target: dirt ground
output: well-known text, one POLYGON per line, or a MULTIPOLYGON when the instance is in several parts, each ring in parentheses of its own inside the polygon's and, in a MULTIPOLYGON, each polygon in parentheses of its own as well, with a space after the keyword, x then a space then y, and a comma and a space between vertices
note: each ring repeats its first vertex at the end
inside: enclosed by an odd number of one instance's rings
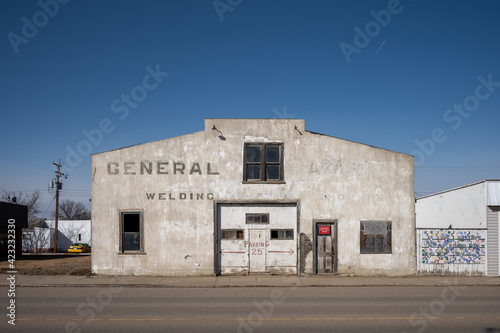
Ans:
MULTIPOLYGON (((91 275, 91 255, 16 255, 16 259, 14 263, 17 274, 34 275, 91 275)), ((5 273, 13 270, 9 268, 9 262, 7 261, 7 257, 0 257, 0 273, 5 273)))

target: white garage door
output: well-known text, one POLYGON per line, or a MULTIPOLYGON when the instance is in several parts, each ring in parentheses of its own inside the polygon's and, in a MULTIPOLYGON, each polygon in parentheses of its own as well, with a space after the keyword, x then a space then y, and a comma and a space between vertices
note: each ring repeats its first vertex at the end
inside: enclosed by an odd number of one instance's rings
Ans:
POLYGON ((265 273, 278 274, 297 274, 297 247, 299 236, 297 226, 297 209, 296 204, 238 204, 218 204, 217 209, 217 274, 261 274, 265 273))

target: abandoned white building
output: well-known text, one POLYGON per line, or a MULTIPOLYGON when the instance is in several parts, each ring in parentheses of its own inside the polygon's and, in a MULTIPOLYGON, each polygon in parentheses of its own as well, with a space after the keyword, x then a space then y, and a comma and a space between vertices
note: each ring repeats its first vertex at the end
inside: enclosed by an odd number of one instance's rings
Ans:
POLYGON ((417 272, 421 274, 479 275, 500 276, 499 241, 500 201, 500 180, 485 180, 416 199, 417 272))
POLYGON ((414 162, 412 156, 304 130, 306 121, 294 119, 206 119, 204 131, 92 155, 92 271, 98 274, 131 275, 168 275, 172 276, 268 273, 273 274, 297 274, 336 273, 344 275, 406 275, 415 273, 415 257, 414 162))
MULTIPOLYGON (((37 219, 37 220, 29 223, 29 228, 23 229, 23 237, 22 246, 23 252, 52 252, 54 247, 55 225, 55 220, 37 219)), ((58 223, 57 252, 67 252, 70 245, 77 242, 91 244, 91 220, 59 220, 58 223)))

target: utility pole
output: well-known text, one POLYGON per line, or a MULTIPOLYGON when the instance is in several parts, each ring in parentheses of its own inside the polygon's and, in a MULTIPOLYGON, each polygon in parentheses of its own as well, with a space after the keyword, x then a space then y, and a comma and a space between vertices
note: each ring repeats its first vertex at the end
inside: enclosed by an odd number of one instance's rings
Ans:
POLYGON ((64 174, 59 171, 62 166, 59 159, 58 163, 53 162, 53 165, 57 166, 57 170, 55 171, 56 175, 56 179, 51 182, 51 186, 52 188, 56 187, 56 198, 55 219, 54 244, 54 253, 57 253, 57 249, 58 229, 58 219, 59 197, 59 190, 62 189, 62 182, 60 182, 60 177, 64 177, 67 178, 67 175, 64 174))

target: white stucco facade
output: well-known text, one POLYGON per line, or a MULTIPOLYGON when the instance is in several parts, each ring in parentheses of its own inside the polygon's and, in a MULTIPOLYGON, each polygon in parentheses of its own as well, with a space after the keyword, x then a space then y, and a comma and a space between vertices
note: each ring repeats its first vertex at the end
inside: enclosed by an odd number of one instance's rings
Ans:
POLYGON ((206 119, 204 131, 159 141, 92 155, 92 270, 98 274, 169 275, 266 274, 314 274, 325 256, 333 256, 326 271, 346 275, 406 275, 415 273, 414 169, 412 156, 307 131, 304 120, 290 119, 206 119), (254 151, 262 152, 260 159, 255 157, 254 151), (329 248, 317 249, 317 242, 329 248), (261 178, 259 182, 253 179, 260 172, 261 178))

